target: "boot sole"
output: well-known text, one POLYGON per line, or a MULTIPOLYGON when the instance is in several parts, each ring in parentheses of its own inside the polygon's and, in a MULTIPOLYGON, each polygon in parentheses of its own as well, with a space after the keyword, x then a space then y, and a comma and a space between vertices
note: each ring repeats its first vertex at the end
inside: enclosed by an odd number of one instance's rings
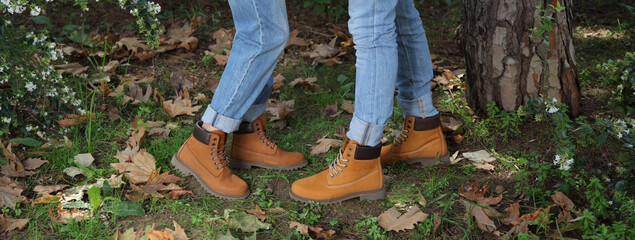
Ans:
POLYGON ((408 164, 417 164, 425 167, 427 166, 431 166, 439 164, 450 164, 449 152, 445 154, 440 156, 430 157, 422 157, 412 158, 404 160, 395 160, 394 162, 390 163, 383 163, 384 165, 397 163, 398 162, 403 161, 408 164))
POLYGON ((295 194, 291 191, 289 193, 291 198, 294 200, 305 203, 313 202, 324 205, 339 203, 343 201, 360 197, 360 200, 378 200, 383 199, 386 195, 386 190, 384 185, 382 188, 376 190, 357 192, 351 193, 337 198, 329 199, 311 199, 302 197, 295 194))
POLYGON ((238 160, 231 158, 229 158, 229 166, 230 168, 241 169, 250 169, 253 167, 265 168, 266 169, 284 170, 286 171, 299 169, 306 166, 309 163, 306 159, 303 161, 299 163, 288 165, 273 165, 260 162, 238 160))
POLYGON ((245 199, 249 194, 249 190, 243 194, 238 195, 230 194, 223 193, 216 190, 207 184, 200 175, 189 166, 181 161, 175 154, 171 160, 172 165, 178 170, 186 176, 194 176, 201 186, 210 194, 216 197, 223 199, 232 200, 236 200, 245 199))

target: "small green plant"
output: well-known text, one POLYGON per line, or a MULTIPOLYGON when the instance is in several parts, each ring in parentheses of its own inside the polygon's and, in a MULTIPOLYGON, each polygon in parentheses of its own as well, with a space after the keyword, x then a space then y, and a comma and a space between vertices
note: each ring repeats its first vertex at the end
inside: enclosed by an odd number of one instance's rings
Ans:
POLYGON ((378 225, 377 221, 378 221, 377 217, 374 217, 363 215, 362 216, 364 220, 359 221, 356 225, 355 223, 355 228, 360 229, 366 229, 366 236, 367 238, 376 240, 387 239, 387 238, 384 234, 385 231, 378 225))
POLYGON ((519 127, 523 120, 521 116, 523 112, 521 107, 519 112, 512 112, 502 111, 497 107, 495 102, 487 104, 487 110, 489 118, 482 121, 482 124, 489 128, 493 128, 494 131, 489 132, 493 132, 503 138, 504 141, 508 141, 511 137, 512 138, 519 136, 520 132, 519 127))

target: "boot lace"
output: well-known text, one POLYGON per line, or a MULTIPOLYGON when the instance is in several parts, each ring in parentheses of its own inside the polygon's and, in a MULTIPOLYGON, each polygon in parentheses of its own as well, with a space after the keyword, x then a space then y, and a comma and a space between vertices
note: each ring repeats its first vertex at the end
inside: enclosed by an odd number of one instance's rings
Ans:
POLYGON ((274 149, 276 145, 266 134, 266 132, 262 131, 258 131, 259 139, 269 147, 272 149, 274 149))
POLYGON ((342 157, 342 153, 341 150, 338 154, 338 155, 334 161, 328 166, 329 168, 329 173, 332 179, 333 178, 336 176, 340 175, 340 172, 343 172, 345 167, 349 166, 346 164, 351 160, 347 159, 345 159, 342 157))
POLYGON ((214 166, 215 165, 217 170, 219 170, 224 167, 228 165, 229 161, 225 152, 225 148, 224 147, 220 148, 216 148, 214 147, 210 150, 212 150, 211 157, 214 162, 214 166))
POLYGON ((405 129, 394 139, 393 144, 396 146, 406 141, 407 138, 410 131, 409 129, 405 129))

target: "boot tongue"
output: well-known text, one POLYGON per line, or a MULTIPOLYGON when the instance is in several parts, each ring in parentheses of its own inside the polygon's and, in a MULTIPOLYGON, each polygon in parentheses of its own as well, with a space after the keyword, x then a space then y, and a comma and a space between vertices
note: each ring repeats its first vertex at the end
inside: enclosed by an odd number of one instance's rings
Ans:
POLYGON ((267 122, 267 118, 266 114, 264 114, 262 115, 255 120, 254 121, 254 122, 259 121, 261 125, 261 128, 264 132, 265 130, 265 129, 267 122))
POLYGON ((226 141, 227 134, 224 132, 220 130, 215 130, 217 131, 212 131, 210 135, 209 143, 214 142, 213 140, 216 138, 217 138, 219 147, 224 146, 226 141))

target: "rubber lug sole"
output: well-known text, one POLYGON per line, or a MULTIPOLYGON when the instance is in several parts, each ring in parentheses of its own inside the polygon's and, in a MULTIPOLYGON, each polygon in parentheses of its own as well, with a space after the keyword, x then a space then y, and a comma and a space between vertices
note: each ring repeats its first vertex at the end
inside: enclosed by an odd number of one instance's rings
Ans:
POLYGON ((385 198, 386 192, 385 185, 381 188, 376 190, 356 192, 345 195, 337 198, 329 199, 311 199, 302 197, 295 194, 291 191, 289 193, 291 198, 294 200, 305 203, 314 202, 319 204, 326 205, 338 203, 351 199, 358 198, 361 200, 379 200, 385 198))
POLYGON ((230 194, 223 193, 216 190, 207 184, 202 178, 199 174, 186 164, 181 161, 175 154, 171 160, 172 165, 178 170, 186 176, 193 176, 206 191, 210 194, 216 197, 223 199, 232 200, 236 200, 245 199, 249 194, 249 190, 243 194, 238 195, 230 194))
POLYGON ((253 167, 257 167, 261 168, 278 170, 282 170, 286 171, 295 170, 305 167, 308 163, 306 159, 302 162, 297 163, 295 164, 279 166, 281 165, 273 165, 260 162, 248 161, 238 160, 231 158, 229 158, 229 166, 230 168, 239 169, 250 169, 253 167))
POLYGON ((403 160, 404 161, 408 164, 418 164, 422 166, 432 166, 438 164, 450 164, 449 152, 445 154, 440 156, 430 157, 420 157, 403 160))

